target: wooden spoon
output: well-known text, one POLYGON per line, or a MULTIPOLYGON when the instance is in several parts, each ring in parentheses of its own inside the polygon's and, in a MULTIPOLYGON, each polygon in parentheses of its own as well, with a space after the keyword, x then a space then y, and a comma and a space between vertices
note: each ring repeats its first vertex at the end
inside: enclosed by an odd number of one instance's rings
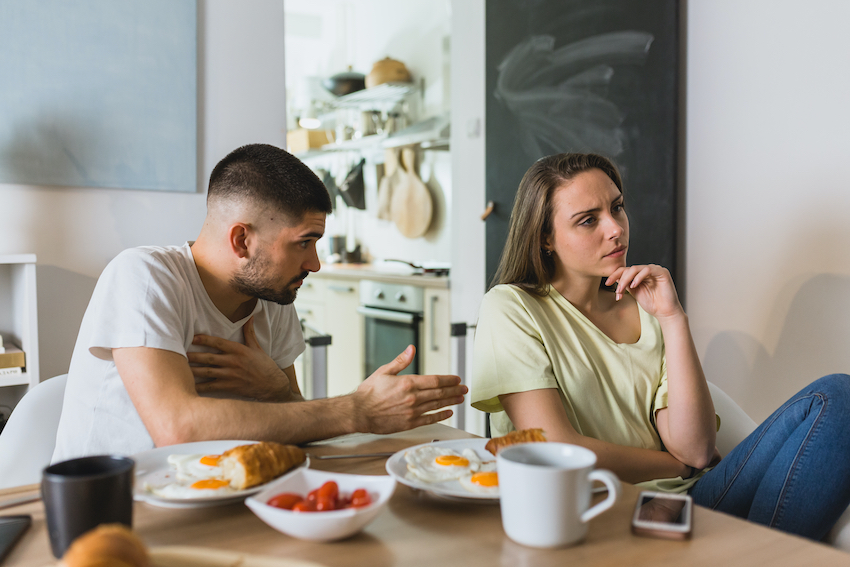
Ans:
POLYGON ((415 163, 415 153, 412 147, 405 147, 401 153, 401 161, 404 171, 398 184, 393 190, 391 204, 391 210, 392 218, 401 233, 408 238, 417 238, 423 236, 427 231, 432 219, 433 205, 431 194, 427 187, 421 180, 416 172, 415 163))
POLYGON ((392 194, 394 187, 398 182, 399 174, 399 157, 396 149, 385 149, 384 174, 378 188, 378 207, 377 216, 379 219, 392 220, 391 209, 392 194))

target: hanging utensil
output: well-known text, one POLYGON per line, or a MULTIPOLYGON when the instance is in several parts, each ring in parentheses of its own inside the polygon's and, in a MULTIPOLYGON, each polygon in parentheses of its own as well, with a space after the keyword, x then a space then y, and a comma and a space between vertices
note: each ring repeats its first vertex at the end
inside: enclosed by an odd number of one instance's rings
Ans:
POLYGON ((339 187, 339 192, 347 206, 363 210, 366 210, 365 199, 365 190, 363 174, 363 170, 365 163, 365 158, 362 158, 348 174, 343 182, 339 187))
POLYGON ((378 187, 378 205, 377 218, 387 220, 392 220, 391 207, 393 190, 399 179, 399 157, 397 151, 393 149, 385 149, 384 175, 378 187))
POLYGON ((404 172, 402 179, 393 191, 391 203, 391 212, 393 220, 401 233, 408 238, 417 238, 423 236, 427 231, 431 223, 433 211, 433 204, 430 192, 416 173, 415 162, 415 153, 412 147, 405 147, 401 153, 401 162, 404 172))
POLYGON ((336 209, 336 196, 339 195, 339 190, 333 177, 330 172, 324 169, 318 169, 317 171, 331 198, 332 209, 336 209))

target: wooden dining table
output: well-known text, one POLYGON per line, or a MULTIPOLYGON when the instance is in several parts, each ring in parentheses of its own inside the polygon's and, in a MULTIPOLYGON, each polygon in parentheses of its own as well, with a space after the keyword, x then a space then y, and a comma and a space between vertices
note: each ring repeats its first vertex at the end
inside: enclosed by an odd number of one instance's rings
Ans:
MULTIPOLYGON (((775 567, 809 565, 850 565, 850 555, 827 545, 789 535, 700 507, 695 507, 692 539, 684 542, 634 536, 630 530, 630 520, 639 489, 624 484, 622 497, 612 509, 591 520, 586 538, 574 546, 556 549, 534 549, 517 544, 504 535, 497 501, 465 501, 444 498, 400 484, 382 513, 360 533, 339 542, 317 543, 295 539, 279 532, 262 522, 242 502, 209 508, 168 509, 137 501, 134 506, 134 529, 150 548, 165 546, 191 546, 213 550, 222 555, 234 552, 266 557, 271 560, 299 559, 326 566, 500 566, 699 566, 724 567, 760 565, 775 567)), ((307 446, 305 450, 313 456, 396 451, 429 441, 474 438, 472 434, 440 424, 391 435, 351 435, 307 446)), ((37 501, 3 509, 0 515, 31 514, 34 523, 3 564, 8 566, 41 567, 57 564, 50 551, 43 505, 37 501)), ((311 457, 310 468, 358 474, 385 474, 386 457, 324 460, 311 457)), ((0 491, 0 506, 11 499, 39 494, 37 485, 0 491)))

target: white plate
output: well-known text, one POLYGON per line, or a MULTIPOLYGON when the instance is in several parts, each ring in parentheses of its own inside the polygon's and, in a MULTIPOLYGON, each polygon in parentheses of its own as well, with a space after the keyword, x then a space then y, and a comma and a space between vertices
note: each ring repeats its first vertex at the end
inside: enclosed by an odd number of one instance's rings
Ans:
POLYGON ((473 493, 464 489, 458 480, 447 481, 435 483, 424 482, 416 479, 406 477, 408 470, 404 452, 428 445, 443 448, 451 449, 460 453, 464 449, 469 448, 475 451, 482 461, 495 461, 495 456, 484 448, 489 439, 459 439, 422 444, 399 451, 393 455, 387 460, 386 467, 387 472, 399 482, 413 488, 425 491, 439 496, 464 499, 482 500, 494 502, 499 500, 499 495, 473 493))
MULTIPOLYGON (((139 453, 132 457, 135 461, 135 475, 134 500, 143 501, 156 506, 171 508, 197 508, 224 505, 244 500, 248 496, 262 490, 266 485, 258 485, 245 490, 226 493, 213 493, 195 498, 171 498, 159 496, 145 490, 145 484, 160 486, 176 479, 176 473, 167 462, 168 455, 177 454, 202 454, 207 455, 220 454, 233 447, 256 443, 256 441, 234 440, 220 440, 216 441, 206 441, 166 446, 139 453)), ((309 460, 302 466, 308 466, 309 460)))

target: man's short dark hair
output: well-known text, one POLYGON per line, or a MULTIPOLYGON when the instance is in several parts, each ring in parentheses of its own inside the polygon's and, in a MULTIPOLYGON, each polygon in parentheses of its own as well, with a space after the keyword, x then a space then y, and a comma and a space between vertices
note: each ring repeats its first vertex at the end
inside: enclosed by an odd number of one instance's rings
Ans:
POLYGON ((250 200, 270 206, 284 214, 290 222, 299 222, 307 212, 322 212, 329 215, 332 211, 332 205, 328 191, 320 179, 300 160, 284 150, 268 144, 249 144, 234 150, 219 162, 211 173, 207 198, 207 202, 219 198, 234 198, 250 200))

